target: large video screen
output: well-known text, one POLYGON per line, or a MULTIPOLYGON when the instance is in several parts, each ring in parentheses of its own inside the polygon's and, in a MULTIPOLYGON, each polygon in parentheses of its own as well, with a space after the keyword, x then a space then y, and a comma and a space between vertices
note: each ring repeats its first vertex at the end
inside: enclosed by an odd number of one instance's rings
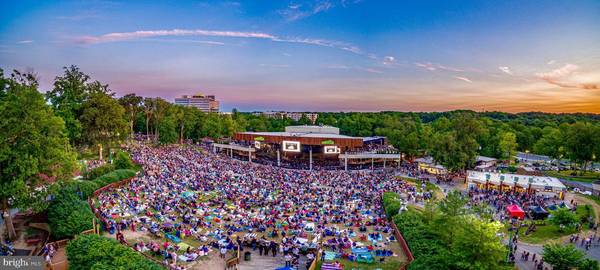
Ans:
POLYGON ((260 149, 261 147, 261 142, 259 141, 255 141, 254 144, 256 149, 260 149))
POLYGON ((340 153, 340 149, 336 146, 324 146, 324 153, 327 154, 336 154, 340 153))
POLYGON ((300 142, 292 141, 283 141, 282 143, 283 147, 283 151, 294 152, 300 152, 300 142))

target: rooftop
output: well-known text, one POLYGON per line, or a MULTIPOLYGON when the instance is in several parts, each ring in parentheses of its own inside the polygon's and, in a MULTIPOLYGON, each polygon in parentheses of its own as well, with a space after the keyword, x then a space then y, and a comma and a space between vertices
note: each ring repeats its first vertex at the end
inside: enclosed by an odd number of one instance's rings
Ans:
POLYGON ((241 134, 249 134, 259 136, 281 136, 292 137, 315 138, 326 138, 351 139, 355 138, 357 137, 353 137, 339 134, 323 133, 309 133, 287 132, 238 132, 241 134))

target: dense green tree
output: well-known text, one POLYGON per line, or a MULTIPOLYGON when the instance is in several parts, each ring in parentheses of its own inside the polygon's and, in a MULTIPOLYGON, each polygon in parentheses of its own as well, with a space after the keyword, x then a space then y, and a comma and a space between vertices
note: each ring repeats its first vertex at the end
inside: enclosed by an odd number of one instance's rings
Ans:
POLYGON ((125 110, 114 98, 102 92, 91 94, 90 98, 85 101, 82 106, 82 114, 80 118, 84 133, 85 142, 90 145, 99 147, 99 158, 102 159, 102 152, 103 146, 109 146, 126 137, 128 131, 127 124, 124 118, 125 110))
POLYGON ((586 122, 577 122, 571 125, 570 125, 566 133, 565 144, 568 155, 573 161, 578 162, 582 165, 582 171, 587 169, 587 166, 594 156, 594 153, 597 148, 597 144, 600 143, 600 134, 597 133, 597 128, 586 122))
POLYGON ((500 134, 500 138, 498 143, 498 147, 501 153, 501 158, 509 160, 514 159, 512 158, 516 155, 517 143, 516 136, 514 133, 510 132, 503 132, 501 133, 500 134))
POLYGON ((540 139, 534 144, 533 149, 534 153, 545 155, 552 157, 557 159, 562 157, 564 153, 564 149, 563 134, 558 128, 547 126, 542 131, 542 135, 540 139))
POLYGON ((69 238, 86 230, 92 229, 94 216, 87 202, 83 200, 69 189, 64 189, 56 197, 50 205, 48 211, 48 219, 52 234, 54 238, 59 239, 69 238))
MULTIPOLYGON (((38 83, 31 74, 23 74, 15 71, 10 79, 2 79, 6 82, 5 93, 0 102, 0 164, 0 196, 2 210, 7 213, 10 208, 31 209, 37 212, 46 208, 46 196, 50 189, 48 181, 66 179, 70 178, 75 168, 75 154, 71 150, 64 123, 60 117, 55 116, 50 106, 46 104, 43 95, 37 91, 38 83)), ((10 215, 5 215, 7 230, 11 239, 15 237, 15 233, 10 215)))
POLYGON ((552 266, 554 270, 569 270, 577 268, 583 261, 585 254, 581 251, 571 244, 565 245, 557 243, 543 245, 543 257, 544 261, 552 266))
POLYGON ((568 209, 564 208, 558 208, 557 210, 551 211, 551 215, 548 221, 552 224, 560 228, 564 227, 571 228, 578 224, 579 221, 576 214, 568 209))
POLYGON ((119 98, 120 105, 124 108, 125 112, 125 118, 129 124, 130 131, 130 135, 133 136, 134 134, 134 127, 136 116, 141 109, 143 98, 132 93, 119 98))

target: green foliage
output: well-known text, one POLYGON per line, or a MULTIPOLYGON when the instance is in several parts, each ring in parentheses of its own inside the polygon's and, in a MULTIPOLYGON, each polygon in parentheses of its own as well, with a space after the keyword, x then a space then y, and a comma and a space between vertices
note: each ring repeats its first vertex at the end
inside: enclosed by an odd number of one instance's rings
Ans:
POLYGON ((400 198, 398 194, 393 192, 385 192, 383 195, 382 200, 386 215, 390 221, 394 215, 398 214, 398 212, 401 206, 401 203, 400 198))
POLYGON ((583 251, 578 250, 573 244, 565 245, 557 243, 550 244, 544 245, 543 251, 543 255, 544 261, 553 266, 553 270, 568 270, 576 268, 582 264, 585 264, 586 267, 589 267, 589 262, 585 261, 584 260, 585 255, 583 251))
POLYGON ((115 170, 111 172, 101 176, 93 180, 93 181, 101 187, 105 186, 109 184, 123 180, 135 176, 136 172, 136 171, 128 169, 118 169, 120 170, 115 170))
POLYGON ((600 268, 600 264, 597 260, 589 259, 585 258, 587 259, 583 259, 579 264, 578 270, 599 270, 600 268))
MULTIPOLYGON (((411 209, 393 217, 393 221, 400 230, 416 260, 410 264, 409 269, 490 269, 504 269, 503 260, 507 250, 496 234, 501 230, 502 224, 495 222, 487 222, 476 217, 472 211, 465 207, 466 199, 458 193, 452 193, 437 205, 427 204, 421 213, 411 209)), ((391 204, 392 205, 397 194, 389 193, 384 193, 383 202, 386 212, 391 204)))
POLYGON ((87 100, 82 103, 81 109, 82 111, 79 120, 83 128, 83 141, 91 145, 110 145, 125 137, 128 132, 127 124, 124 118, 125 110, 116 100, 106 93, 100 92, 91 93, 87 100))
POLYGON ((97 167, 91 170, 84 173, 84 178, 89 179, 95 179, 99 177, 115 170, 115 166, 112 164, 107 163, 107 164, 97 167))
POLYGON ((160 124, 159 130, 160 134, 159 141, 162 144, 170 144, 177 143, 178 141, 178 136, 177 127, 174 119, 170 117, 166 117, 160 124))
POLYGON ((131 249, 120 244, 114 240, 92 234, 79 236, 74 240, 70 241, 66 249, 69 262, 69 269, 77 270, 100 269, 128 269, 151 270, 159 270, 164 268, 145 258, 141 255, 131 249))
POLYGON ((65 190, 59 194, 51 204, 48 211, 48 218, 53 237, 57 239, 69 238, 86 230, 92 229, 92 220, 95 218, 87 202, 82 200, 75 194, 67 190, 65 190))
POLYGON ((106 185, 129 178, 134 176, 136 172, 134 170, 122 169, 112 171, 93 180, 77 181, 73 181, 66 184, 58 193, 51 204, 48 211, 48 217, 53 236, 58 239, 67 238, 71 237, 81 232, 92 228, 92 220, 94 216, 88 204, 85 200, 91 196, 95 190, 106 185))
POLYGON ((23 210, 31 209, 37 212, 47 208, 46 197, 48 189, 41 190, 34 187, 41 185, 50 186, 45 181, 50 178, 61 180, 67 179, 71 177, 76 166, 75 154, 71 149, 66 133, 64 121, 59 117, 55 116, 53 110, 46 103, 42 95, 38 90, 38 84, 33 74, 23 74, 15 70, 10 78, 1 78, 3 86, 0 104, 0 144, 0 202, 4 210, 15 207, 23 210))
POLYGON ((564 226, 564 227, 568 228, 572 228, 576 226, 579 222, 579 219, 576 214, 568 209, 564 208, 559 208, 553 211, 550 211, 550 216, 548 220, 550 223, 558 227, 564 226))
POLYGON ((79 194, 82 199, 86 199, 92 196, 94 191, 95 191, 101 187, 96 182, 87 180, 79 181, 74 180, 66 184, 62 189, 65 191, 75 194, 79 194))
POLYGON ((135 165, 132 160, 130 156, 127 152, 122 151, 118 151, 115 158, 113 162, 115 169, 134 169, 135 165))

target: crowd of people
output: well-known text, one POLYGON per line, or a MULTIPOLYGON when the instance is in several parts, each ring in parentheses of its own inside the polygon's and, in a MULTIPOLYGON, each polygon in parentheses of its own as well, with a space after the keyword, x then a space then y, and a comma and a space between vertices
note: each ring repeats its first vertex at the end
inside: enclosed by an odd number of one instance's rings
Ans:
POLYGON ((262 250, 264 254, 280 256, 291 265, 297 264, 301 253, 314 259, 314 251, 318 242, 342 241, 344 245, 335 245, 337 251, 349 253, 352 247, 367 247, 387 255, 394 238, 381 205, 381 195, 383 191, 404 192, 411 188, 384 171, 365 171, 289 170, 270 165, 251 163, 217 155, 196 146, 177 146, 151 147, 141 143, 133 143, 129 149, 135 161, 143 165, 143 173, 136 177, 125 186, 102 193, 97 197, 99 213, 107 230, 118 233, 125 230, 140 231, 167 237, 172 241, 161 244, 138 242, 134 244, 139 251, 150 252, 162 257, 174 269, 182 269, 180 262, 193 260, 200 256, 204 256, 211 250, 217 250, 225 257, 226 253, 243 247, 262 250), (183 250, 178 243, 188 237, 200 243, 200 247, 188 247, 183 250))

